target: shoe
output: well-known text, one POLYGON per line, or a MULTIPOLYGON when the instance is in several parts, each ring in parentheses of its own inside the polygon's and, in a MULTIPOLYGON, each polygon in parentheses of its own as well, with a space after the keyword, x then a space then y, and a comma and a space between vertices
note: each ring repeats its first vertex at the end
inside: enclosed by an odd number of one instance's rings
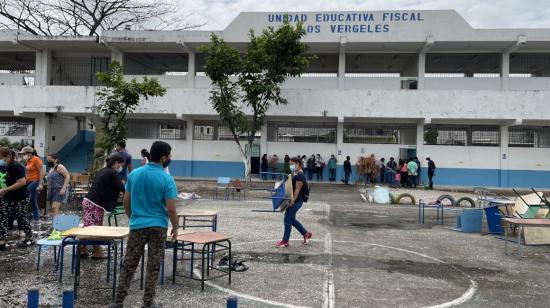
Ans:
POLYGON ((311 239, 313 234, 311 232, 307 232, 304 236, 303 246, 304 245, 308 245, 310 240, 311 239))
POLYGON ((278 242, 275 246, 277 248, 284 248, 289 247, 289 242, 287 241, 282 241, 278 242))
POLYGON ((18 245, 19 247, 24 248, 29 247, 35 244, 35 242, 31 239, 26 239, 18 245))
POLYGON ((5 251, 6 249, 6 243, 2 243, 4 244, 0 244, 0 251, 5 251))

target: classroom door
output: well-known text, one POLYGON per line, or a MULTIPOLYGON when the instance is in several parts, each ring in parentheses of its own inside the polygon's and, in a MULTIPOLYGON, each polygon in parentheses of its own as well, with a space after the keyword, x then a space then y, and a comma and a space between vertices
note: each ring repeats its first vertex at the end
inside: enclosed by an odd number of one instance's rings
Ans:
POLYGON ((245 151, 251 158, 251 174, 259 174, 260 172, 260 145, 258 144, 253 144, 252 146, 252 150, 251 152, 247 143, 245 146, 245 151))

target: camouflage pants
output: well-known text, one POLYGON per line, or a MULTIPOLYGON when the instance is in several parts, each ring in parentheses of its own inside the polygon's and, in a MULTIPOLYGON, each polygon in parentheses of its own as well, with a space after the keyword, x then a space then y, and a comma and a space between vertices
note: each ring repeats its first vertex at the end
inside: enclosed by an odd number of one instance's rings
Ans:
POLYGON ((127 294, 136 269, 144 252, 145 243, 148 245, 148 250, 146 276, 145 288, 143 298, 143 302, 144 306, 152 305, 154 300, 161 261, 164 256, 165 242, 167 235, 167 229, 158 227, 150 227, 142 229, 131 230, 129 236, 122 270, 119 279, 119 284, 116 293, 115 307, 121 307, 127 294))

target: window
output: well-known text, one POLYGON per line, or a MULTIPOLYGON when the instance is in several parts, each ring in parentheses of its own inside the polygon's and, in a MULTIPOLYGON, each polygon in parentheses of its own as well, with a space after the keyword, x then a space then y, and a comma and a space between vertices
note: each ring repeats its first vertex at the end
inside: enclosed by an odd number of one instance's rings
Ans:
POLYGON ((500 77, 501 67, 501 55, 494 53, 467 53, 463 54, 459 53, 455 54, 450 53, 432 54, 426 54, 426 60, 425 77, 438 78, 455 78, 469 77, 496 78, 500 77))
POLYGON ((31 118, 17 117, 0 117, 0 136, 34 136, 34 126, 35 120, 31 118))
POLYGON ((545 148, 550 148, 550 127, 541 127, 519 126, 513 126, 509 128, 509 147, 522 147, 545 148))
POLYGON ((405 144, 416 145, 416 125, 404 125, 382 124, 344 124, 344 143, 380 144, 405 144))
POLYGON ((128 138, 141 139, 154 139, 177 140, 186 140, 186 122, 181 120, 167 119, 149 120, 139 119, 132 119, 128 121, 128 138))
POLYGON ((467 146, 499 146, 500 142, 500 128, 497 126, 472 126, 450 125, 430 125, 425 127, 424 136, 424 143, 428 145, 444 145, 467 146))
POLYGON ((520 78, 539 77, 550 77, 550 53, 514 53, 510 55, 510 77, 520 78))
MULTIPOLYGON (((218 121, 194 121, 193 140, 235 140, 232 133, 228 126, 222 124, 218 121)), ((238 139, 244 140, 248 138, 246 133, 241 133, 238 139)), ((257 131, 255 138, 261 138, 261 131, 257 131)))
POLYGON ((268 122, 268 141, 279 142, 298 142, 321 143, 336 143, 336 135, 337 123, 295 123, 273 122, 268 122))

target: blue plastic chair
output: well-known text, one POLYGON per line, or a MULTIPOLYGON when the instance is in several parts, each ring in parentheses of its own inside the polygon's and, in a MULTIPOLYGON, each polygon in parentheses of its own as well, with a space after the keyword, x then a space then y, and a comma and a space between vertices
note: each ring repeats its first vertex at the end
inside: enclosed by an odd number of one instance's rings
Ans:
MULTIPOLYGON (((54 251, 55 271, 57 271, 60 266, 62 271, 63 264, 59 264, 60 258, 57 257, 57 249, 59 246, 59 253, 61 254, 63 249, 66 244, 63 239, 59 240, 48 240, 47 238, 43 238, 37 241, 38 250, 37 267, 37 271, 41 270, 40 269, 40 265, 41 253, 43 247, 47 247, 54 246, 54 251)), ((74 228, 79 227, 80 222, 80 218, 76 215, 71 215, 61 214, 54 217, 52 226, 56 230, 62 232, 74 228)), ((73 256, 74 254, 74 244, 73 246, 73 256)), ((74 266, 74 264, 71 265, 74 266)))
POLYGON ((221 189, 224 191, 224 200, 226 200, 229 198, 228 193, 228 188, 231 181, 231 178, 229 177, 218 177, 217 180, 217 186, 214 187, 214 199, 217 199, 218 194, 218 190, 221 189))

